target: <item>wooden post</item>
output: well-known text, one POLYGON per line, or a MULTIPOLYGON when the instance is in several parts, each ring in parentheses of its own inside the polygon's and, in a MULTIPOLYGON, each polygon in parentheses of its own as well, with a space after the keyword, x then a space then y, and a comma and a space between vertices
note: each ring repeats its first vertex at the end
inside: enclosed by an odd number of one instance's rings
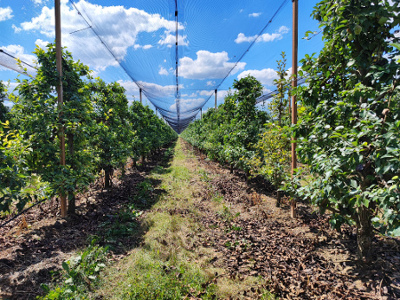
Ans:
MULTIPOLYGON (((293 77, 292 82, 292 87, 294 90, 297 86, 297 71, 298 63, 297 65, 298 55, 298 0, 292 0, 293 12, 293 22, 292 45, 292 73, 293 77)), ((291 154, 292 158, 291 165, 291 175, 294 176, 294 171, 297 167, 296 147, 296 143, 291 143, 291 154)), ((297 109, 296 96, 292 95, 291 99, 292 117, 292 124, 297 124, 297 109)), ((291 199, 291 217, 294 218, 296 217, 296 199, 291 199)), ((292 137, 292 141, 294 141, 294 137, 292 137)))
POLYGON ((217 109, 217 89, 215 89, 215 109, 217 109))
MULTIPOLYGON (((61 122, 62 118, 63 97, 62 74, 62 59, 61 36, 61 21, 60 4, 60 0, 55 0, 55 25, 56 47, 56 65, 57 69, 60 79, 59 83, 57 87, 58 101, 58 115, 60 124, 59 125, 60 152, 60 162, 61 166, 66 166, 65 151, 65 142, 64 127, 61 122)), ((61 192, 60 197, 61 217, 65 218, 67 214, 67 206, 66 197, 65 193, 61 192)))
POLYGON ((140 90, 140 103, 143 104, 142 101, 142 88, 140 88, 139 92, 140 90))

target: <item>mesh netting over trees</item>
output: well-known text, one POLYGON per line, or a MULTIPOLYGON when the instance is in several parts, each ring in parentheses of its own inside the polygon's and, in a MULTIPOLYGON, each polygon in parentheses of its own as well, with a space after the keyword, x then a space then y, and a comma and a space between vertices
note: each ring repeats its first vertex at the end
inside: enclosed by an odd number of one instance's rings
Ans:
MULTIPOLYGON (((291 52, 292 9, 290 0, 261 0, 235 1, 187 0, 182 1, 160 0, 140 0, 136 1, 116 0, 111 1, 89 0, 62 0, 61 4, 62 44, 74 57, 90 67, 95 77, 99 76, 107 82, 117 81, 126 89, 129 100, 140 100, 140 95, 178 132, 184 130, 190 122, 198 116, 201 109, 205 110, 215 105, 215 94, 217 94, 217 104, 221 103, 235 79, 239 79, 251 74, 264 85, 264 96, 257 101, 261 103, 273 95, 273 80, 277 78, 274 65, 282 51, 291 52)), ((50 42, 54 42, 54 1, 30 1, 16 0, 0 6, 0 66, 0 80, 11 81, 9 86, 14 87, 15 71, 35 75, 35 56, 31 54, 36 44, 43 48, 50 42)), ((317 30, 317 23, 308 16, 317 0, 303 0, 299 6, 299 37, 303 37, 307 30, 317 30)), ((309 39, 300 39, 299 56, 318 51, 321 46, 320 36, 309 39)))

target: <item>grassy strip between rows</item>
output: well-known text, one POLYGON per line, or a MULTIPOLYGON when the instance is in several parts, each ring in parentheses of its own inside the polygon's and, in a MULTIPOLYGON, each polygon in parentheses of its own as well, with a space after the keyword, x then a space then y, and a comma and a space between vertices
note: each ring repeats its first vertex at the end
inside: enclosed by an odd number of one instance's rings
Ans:
MULTIPOLYGON (((46 299, 186 299, 225 299, 231 297, 238 298, 240 292, 263 283, 262 278, 250 277, 241 281, 217 275, 224 274, 225 270, 213 267, 210 261, 215 255, 212 249, 203 247, 192 247, 198 232, 202 230, 201 224, 197 221, 201 216, 201 212, 196 208, 194 195, 198 195, 201 189, 209 188, 206 181, 202 180, 205 173, 182 149, 182 141, 178 140, 174 148, 169 149, 169 157, 173 153, 173 160, 156 167, 140 188, 134 203, 122 215, 129 213, 133 214, 132 219, 136 218, 141 212, 138 204, 149 204, 148 209, 144 211, 140 224, 134 226, 129 225, 130 230, 126 238, 139 238, 143 241, 141 246, 131 250, 129 255, 113 265, 105 266, 103 262, 103 253, 106 249, 92 245, 88 247, 97 253, 90 263, 83 263, 90 267, 83 271, 92 282, 81 278, 82 284, 74 283, 79 281, 68 275, 72 269, 78 269, 87 256, 82 259, 82 255, 62 265, 67 274, 62 287, 58 287, 47 295, 46 299)), ((216 212, 224 206, 223 200, 219 199, 213 203, 212 208, 216 212)), ((120 223, 118 232, 130 223, 120 223)), ((269 299, 269 293, 266 291, 264 299, 269 299)))

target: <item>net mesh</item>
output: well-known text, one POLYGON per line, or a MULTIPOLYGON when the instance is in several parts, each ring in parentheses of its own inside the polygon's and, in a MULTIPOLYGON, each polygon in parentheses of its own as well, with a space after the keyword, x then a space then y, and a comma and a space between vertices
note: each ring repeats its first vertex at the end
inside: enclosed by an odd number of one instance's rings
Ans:
MULTIPOLYGON (((281 51, 291 52, 291 32, 292 0, 249 0, 245 1, 201 0, 115 0, 111 1, 93 0, 61 0, 62 43, 73 56, 89 66, 95 75, 106 81, 116 81, 124 86, 130 99, 137 100, 142 96, 177 132, 181 132, 200 112, 214 106, 215 93, 220 104, 235 79, 251 74, 262 82, 265 92, 258 102, 263 102, 273 96, 276 60, 280 58, 281 51)), ((0 7, 0 21, 6 9, 12 10, 9 19, 3 20, 5 30, 0 33, 0 66, 34 76, 36 67, 32 53, 35 44, 42 47, 54 40, 54 2, 42 0, 28 1, 16 0, 7 7, 0 7)), ((303 36, 305 31, 316 29, 318 24, 311 22, 309 14, 314 1, 305 1, 303 9, 301 0, 299 10, 306 18, 300 18, 299 37, 303 36)), ((299 47, 313 53, 320 40, 314 39, 300 39, 299 47)))

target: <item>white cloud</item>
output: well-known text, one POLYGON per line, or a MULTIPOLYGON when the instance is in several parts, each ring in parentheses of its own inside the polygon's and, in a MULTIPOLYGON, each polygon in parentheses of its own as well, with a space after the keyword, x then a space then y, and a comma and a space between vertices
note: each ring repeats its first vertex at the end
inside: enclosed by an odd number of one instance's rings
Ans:
MULTIPOLYGON (((170 85, 164 86, 153 83, 138 81, 138 84, 143 88, 145 92, 153 97, 172 97, 175 95, 176 89, 176 85, 170 85)), ((127 80, 118 80, 117 82, 126 89, 126 94, 129 95, 134 95, 138 100, 139 98, 139 89, 135 82, 127 80)), ((183 88, 182 84, 179 88, 183 88)))
POLYGON ((140 49, 148 50, 149 49, 153 48, 153 45, 147 44, 148 45, 143 45, 135 44, 134 47, 135 50, 140 49))
POLYGON ((25 50, 23 46, 19 45, 10 45, 6 46, 2 46, 1 49, 2 49, 6 52, 12 55, 33 66, 35 65, 36 57, 35 55, 25 53, 25 50))
POLYGON ((263 90, 263 94, 266 94, 271 92, 273 91, 269 89, 264 87, 263 90))
POLYGON ((35 41, 35 45, 39 46, 40 48, 45 49, 50 42, 41 40, 42 39, 38 39, 35 41))
POLYGON ((124 87, 126 91, 125 93, 129 100, 133 95, 136 99, 139 99, 139 89, 137 85, 132 81, 120 80, 116 81, 122 86, 124 87))
POLYGON ((159 71, 158 74, 163 75, 169 75, 168 71, 164 68, 161 66, 159 71))
POLYGON ((279 33, 284 34, 288 33, 290 30, 289 28, 285 26, 281 26, 278 31, 279 33))
POLYGON ((270 68, 266 68, 268 69, 256 70, 248 70, 244 71, 238 75, 238 79, 244 78, 245 77, 249 75, 252 75, 264 85, 270 86, 273 85, 273 80, 278 78, 277 74, 275 70, 270 68))
MULTIPOLYGON (((167 45, 167 47, 170 47, 175 46, 176 40, 176 35, 171 34, 171 33, 167 31, 166 30, 165 35, 158 43, 158 44, 163 45, 167 45)), ((178 46, 186 46, 190 43, 187 41, 187 37, 186 35, 182 36, 183 35, 178 35, 178 46)))
POLYGON ((240 32, 235 40, 235 43, 240 44, 238 43, 248 42, 252 42, 256 40, 256 42, 271 42, 275 40, 279 40, 283 38, 283 35, 289 32, 289 28, 285 26, 281 26, 277 32, 271 34, 269 33, 265 33, 261 35, 257 38, 257 35, 248 37, 244 34, 240 32))
POLYGON ((22 30, 22 28, 18 27, 14 24, 12 24, 12 29, 13 29, 15 33, 20 33, 22 30))
MULTIPOLYGON (((174 96, 176 92, 176 85, 171 85, 163 86, 153 83, 151 83, 139 81, 139 85, 143 86, 143 89, 152 97, 157 98, 161 98, 174 97, 174 96)), ((182 89, 184 85, 180 85, 179 88, 182 89)))
POLYGON ((191 93, 193 94, 182 94, 181 97, 183 98, 188 97, 193 98, 198 97, 198 93, 196 92, 191 93))
MULTIPOLYGON (((224 78, 228 73, 235 65, 235 62, 229 62, 228 53, 224 51, 222 52, 213 53, 205 50, 201 50, 196 53, 198 57, 194 60, 188 57, 184 57, 179 60, 179 75, 185 78, 194 79, 215 79, 224 78)), ((244 69, 246 63, 242 62, 239 62, 236 67, 231 74, 234 74, 240 70, 244 69)))
POLYGON ((214 91, 206 90, 202 90, 200 93, 201 96, 210 96, 214 94, 214 91))
POLYGON ((9 7, 0 7, 0 22, 3 21, 5 21, 11 19, 13 17, 12 12, 13 12, 11 8, 9 7))
POLYGON ((246 37, 245 34, 241 33, 240 32, 235 40, 235 43, 240 44, 238 43, 249 42, 253 42, 256 38, 258 36, 254 36, 246 37))
MULTIPOLYGON (((137 36, 141 33, 154 33, 162 29, 173 32, 176 28, 175 21, 170 21, 157 14, 151 14, 136 8, 126 8, 122 6, 103 6, 89 3, 84 0, 80 0, 76 5, 83 15, 87 12, 90 12, 90 18, 93 24, 101 34, 101 37, 111 49, 118 60, 123 60, 129 47, 136 47, 137 36)), ((88 26, 79 15, 75 9, 68 5, 68 0, 61 0, 62 24, 63 39, 62 43, 84 63, 95 69, 102 70, 111 65, 116 65, 115 59, 108 53, 97 38, 90 29, 84 30, 88 26), (76 32, 73 34, 68 34, 72 32, 76 32)), ((44 35, 50 39, 54 39, 54 9, 44 6, 38 16, 33 18, 28 22, 21 23, 19 27, 13 28, 16 32, 20 30, 29 31, 37 31, 44 35)), ((151 48, 151 45, 138 46, 145 50, 151 48)), ((178 30, 184 29, 183 25, 179 22, 178 30)))
POLYGON ((207 81, 207 86, 214 86, 216 84, 215 81, 207 81))
MULTIPOLYGON (((180 101, 180 111, 185 112, 186 110, 186 112, 195 108, 201 105, 207 99, 201 98, 181 98, 180 101)), ((176 102, 169 107, 169 110, 174 111, 176 110, 176 102)))
POLYGON ((47 2, 47 0, 32 0, 32 2, 36 5, 41 5, 47 2))
POLYGON ((254 18, 258 17, 263 13, 257 12, 259 13, 253 13, 249 14, 249 17, 254 17, 254 18))

